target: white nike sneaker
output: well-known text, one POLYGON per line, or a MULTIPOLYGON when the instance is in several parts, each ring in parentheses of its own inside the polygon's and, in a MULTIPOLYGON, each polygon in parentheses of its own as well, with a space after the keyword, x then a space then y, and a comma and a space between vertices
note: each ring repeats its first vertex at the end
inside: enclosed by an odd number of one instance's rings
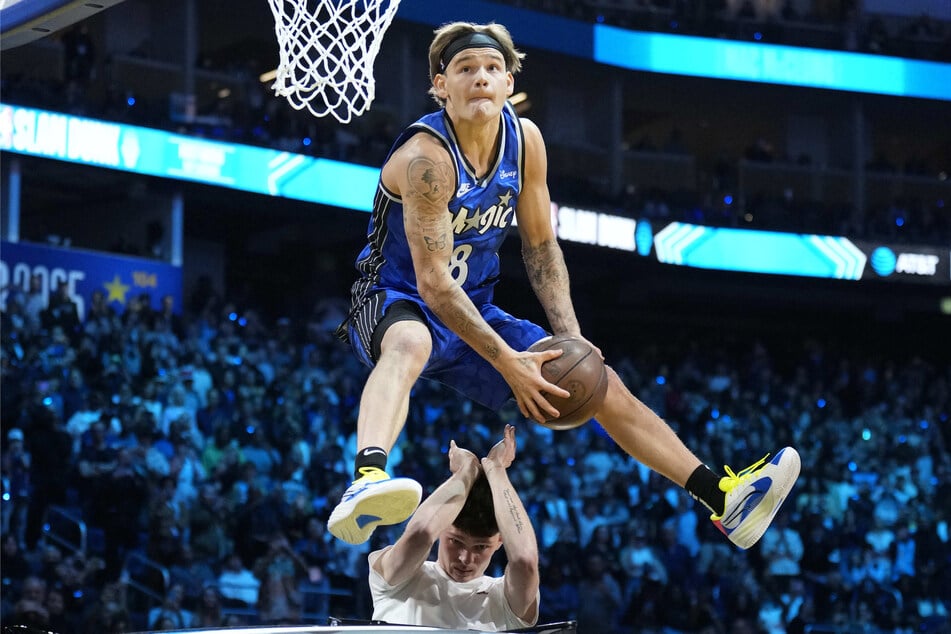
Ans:
POLYGON ((381 469, 374 467, 361 467, 360 471, 361 477, 355 480, 344 493, 340 502, 332 512, 328 521, 328 529, 331 534, 345 542, 352 544, 360 544, 367 541, 377 526, 399 524, 411 516, 421 502, 422 488, 420 484, 409 478, 391 478, 381 469))
POLYGON ((724 513, 720 516, 712 515, 711 520, 732 542, 742 549, 748 549, 761 538, 797 480, 801 467, 800 456, 794 448, 786 447, 777 453, 773 459, 766 463, 768 456, 736 474, 726 466, 727 477, 721 478, 719 488, 726 493, 724 513))

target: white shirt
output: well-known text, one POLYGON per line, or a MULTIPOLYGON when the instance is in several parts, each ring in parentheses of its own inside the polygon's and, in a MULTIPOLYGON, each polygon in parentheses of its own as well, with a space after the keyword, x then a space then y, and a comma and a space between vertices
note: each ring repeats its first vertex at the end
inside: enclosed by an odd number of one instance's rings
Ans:
POLYGON ((218 584, 221 594, 225 597, 242 601, 249 605, 254 605, 257 601, 259 592, 260 582, 249 569, 242 569, 239 571, 224 570, 218 577, 218 584))
POLYGON ((486 576, 467 582, 453 581, 435 561, 426 561, 413 577, 396 586, 390 586, 374 568, 374 563, 386 549, 371 552, 369 559, 370 568, 369 583, 374 605, 373 619, 399 625, 411 625, 450 628, 461 628, 494 632, 533 626, 536 621, 526 622, 513 613, 504 594, 504 576, 498 578, 486 576))

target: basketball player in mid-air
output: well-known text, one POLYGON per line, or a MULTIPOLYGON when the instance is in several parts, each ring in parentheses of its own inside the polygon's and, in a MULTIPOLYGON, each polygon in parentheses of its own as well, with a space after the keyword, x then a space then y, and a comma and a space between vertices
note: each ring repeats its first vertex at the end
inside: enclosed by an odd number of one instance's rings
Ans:
MULTIPOLYGON (((506 28, 497 24, 451 23, 437 29, 429 50, 430 92, 442 109, 422 117, 399 135, 383 166, 368 230, 368 242, 355 263, 360 275, 352 288, 352 311, 338 332, 372 370, 363 389, 358 416, 355 479, 329 517, 328 528, 333 535, 349 543, 364 543, 377 525, 399 524, 412 514, 421 500, 421 486, 409 478, 390 478, 385 470, 387 454, 398 438, 407 417, 411 388, 420 376, 442 382, 487 407, 497 409, 513 396, 523 416, 540 422, 559 416, 544 393, 568 397, 568 392, 542 378, 541 364, 560 355, 560 351, 527 352, 530 345, 549 334, 539 325, 512 316, 493 304, 493 288, 499 276, 499 249, 510 225, 516 218, 527 275, 554 334, 583 337, 571 300, 568 271, 551 225, 546 152, 541 133, 533 122, 518 117, 508 102, 524 55, 517 51, 506 28)), ((680 486, 710 509, 713 522, 737 547, 748 549, 762 536, 799 475, 800 455, 789 446, 743 470, 720 477, 700 461, 661 418, 634 396, 610 367, 606 399, 594 417, 624 451, 680 486)))

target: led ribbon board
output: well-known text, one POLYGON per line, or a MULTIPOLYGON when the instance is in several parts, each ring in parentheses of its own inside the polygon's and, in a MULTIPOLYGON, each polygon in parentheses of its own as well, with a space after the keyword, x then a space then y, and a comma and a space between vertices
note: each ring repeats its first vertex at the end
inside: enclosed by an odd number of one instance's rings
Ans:
MULTIPOLYGON (((14 153, 188 181, 369 212, 379 176, 379 169, 275 150, 193 138, 169 132, 8 105, 0 104, 0 150, 14 153)), ((947 284, 951 281, 949 250, 930 247, 853 242, 846 237, 796 234, 742 229, 716 228, 675 222, 655 228, 652 223, 557 203, 552 205, 553 223, 561 240, 657 256, 659 262, 711 269, 842 279, 847 280, 876 279, 947 284)))
POLYGON ((4 104, 0 104, 0 150, 10 152, 142 174, 197 182, 240 190, 369 212, 379 176, 379 169, 271 149, 201 139, 159 130, 4 104))
POLYGON ((507 25, 518 45, 552 51, 632 70, 690 76, 943 100, 951 100, 951 64, 906 59, 887 56, 660 33, 632 31, 600 24, 593 24, 481 0, 456 3, 439 0, 415 0, 401 5, 396 19, 437 26, 453 20, 494 21, 507 25))
POLYGON ((634 70, 719 79, 777 84, 906 97, 951 100, 951 64, 905 59, 886 56, 656 33, 635 32, 602 25, 594 25, 594 61, 634 70))
POLYGON ((710 269, 848 280, 883 279, 894 281, 950 285, 951 281, 951 252, 947 249, 913 245, 887 245, 879 243, 851 240, 846 237, 709 227, 672 221, 653 236, 656 258, 663 263, 710 269))

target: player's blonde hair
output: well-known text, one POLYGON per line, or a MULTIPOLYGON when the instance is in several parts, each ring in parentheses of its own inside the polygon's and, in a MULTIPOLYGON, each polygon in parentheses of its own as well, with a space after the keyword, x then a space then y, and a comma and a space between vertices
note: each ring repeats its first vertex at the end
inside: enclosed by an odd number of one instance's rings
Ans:
MULTIPOLYGON (((526 55, 516 49, 510 33, 506 27, 498 23, 479 24, 468 22, 453 22, 441 26, 434 31, 434 36, 429 49, 429 75, 431 84, 437 74, 444 72, 442 56, 444 52, 453 42, 461 37, 474 33, 481 33, 487 35, 496 41, 500 45, 507 71, 516 74, 520 71, 522 66, 521 61, 526 55)), ((437 96, 435 87, 431 85, 429 93, 441 107, 445 105, 445 101, 437 96)))

